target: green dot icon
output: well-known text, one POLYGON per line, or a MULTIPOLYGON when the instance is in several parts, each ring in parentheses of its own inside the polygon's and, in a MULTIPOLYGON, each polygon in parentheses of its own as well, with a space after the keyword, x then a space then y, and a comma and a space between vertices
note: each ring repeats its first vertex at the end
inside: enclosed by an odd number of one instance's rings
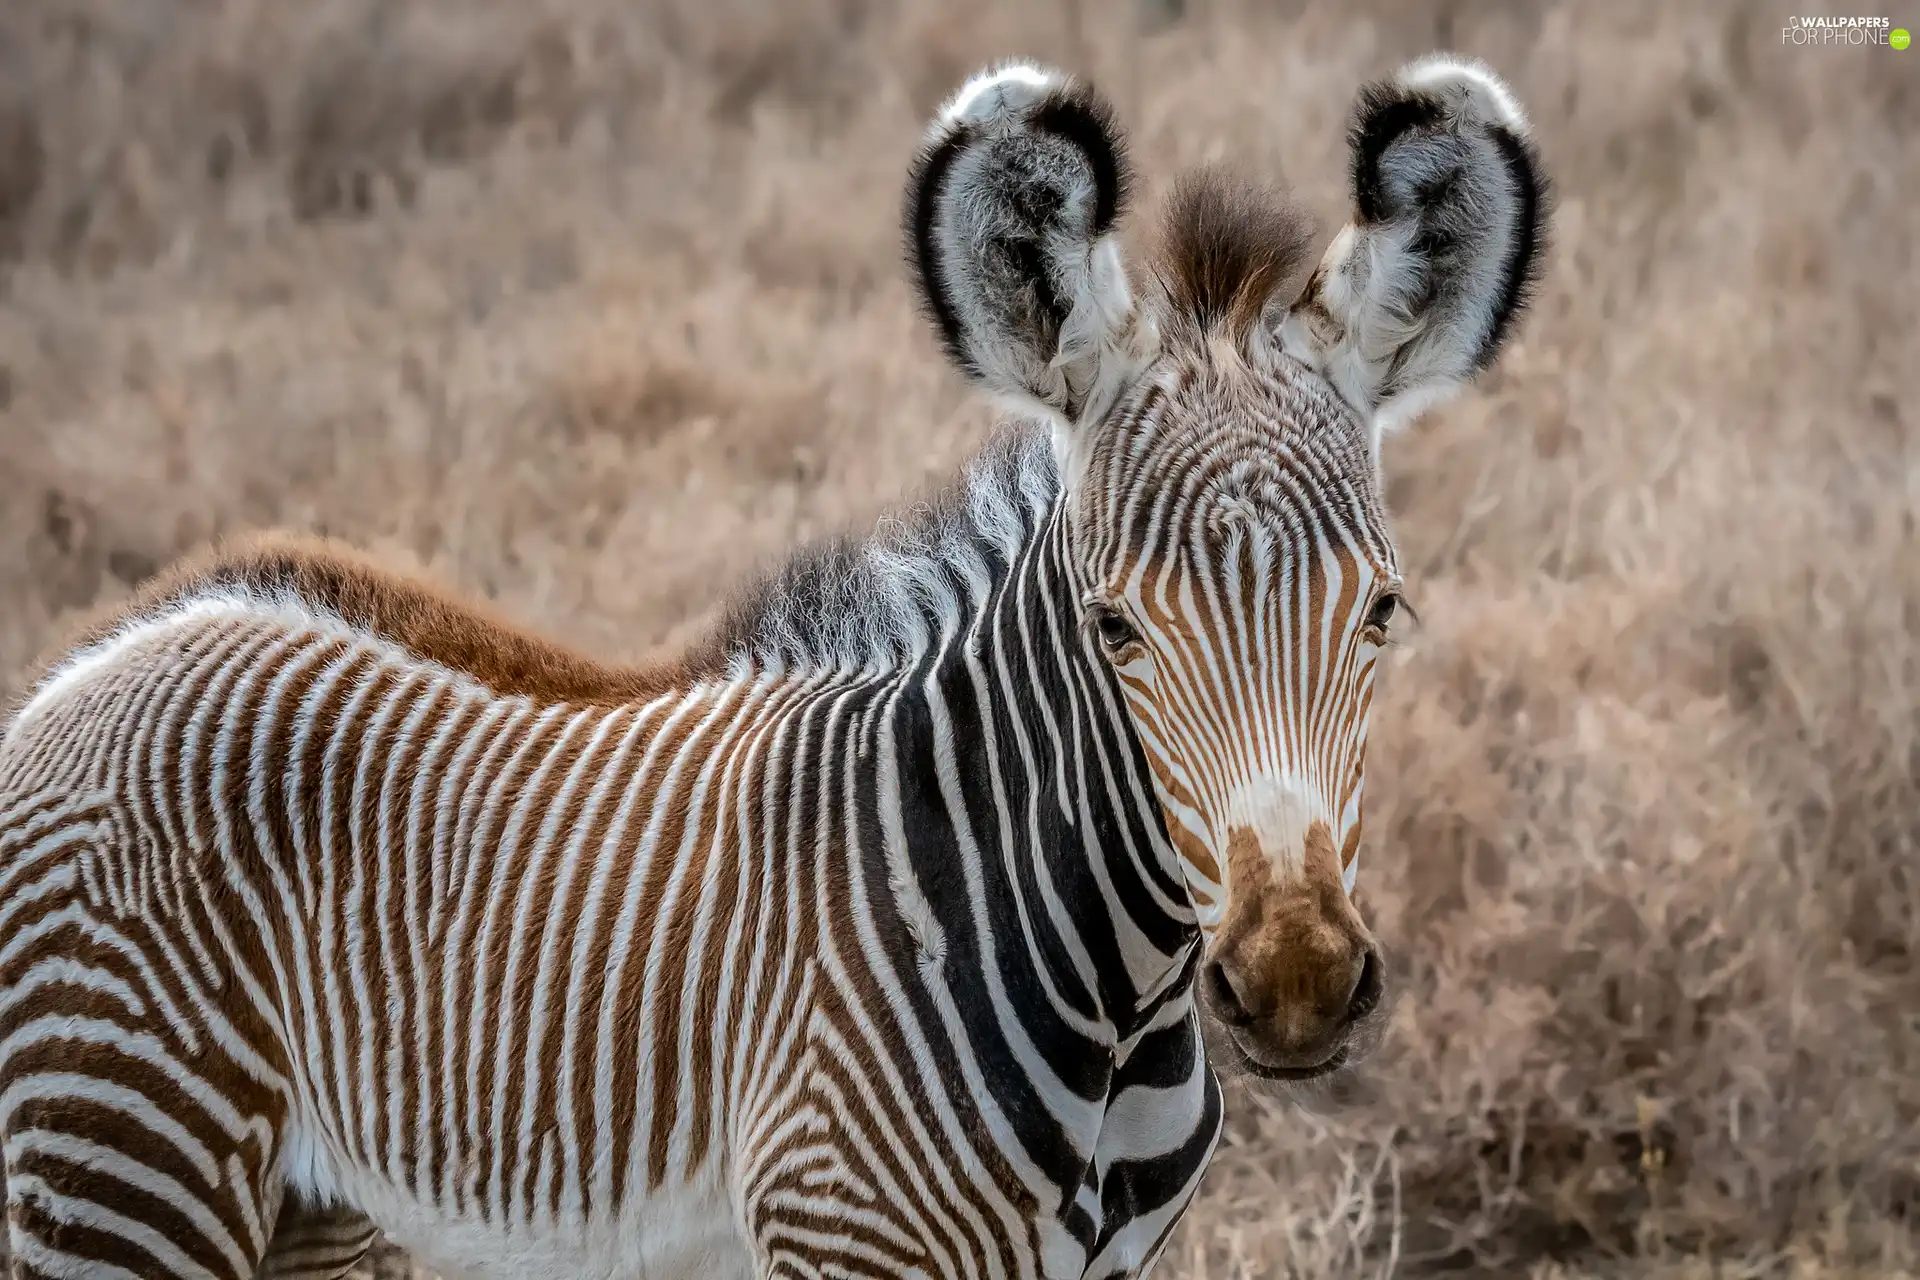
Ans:
POLYGON ((1908 48, 1911 41, 1910 33, 1905 28, 1894 28, 1889 35, 1889 43, 1895 50, 1904 50, 1908 48))

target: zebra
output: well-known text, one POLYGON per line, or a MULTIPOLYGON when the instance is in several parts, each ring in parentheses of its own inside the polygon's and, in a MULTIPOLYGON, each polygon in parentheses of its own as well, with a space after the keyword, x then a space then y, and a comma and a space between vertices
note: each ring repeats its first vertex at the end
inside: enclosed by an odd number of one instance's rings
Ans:
POLYGON ((382 1232, 447 1274, 525 1277, 1107 1277, 1145 1274, 1196 1191, 1222 1127, 1222 1077, 1287 1085, 1355 1062, 1379 1037, 1388 1005, 1380 950, 1353 905, 1373 673, 1405 592, 1379 490, 1382 437, 1491 364, 1538 280, 1548 188, 1520 106, 1485 66, 1437 54, 1361 89, 1350 123, 1353 216, 1310 270, 1311 222, 1279 194, 1216 169, 1174 184, 1152 258, 1130 266, 1118 236, 1132 178, 1113 110, 1085 83, 1024 61, 983 70, 941 108, 910 171, 902 218, 913 281, 952 363, 1014 414, 946 492, 859 538, 810 547, 736 596, 706 636, 679 654, 623 665, 593 660, 334 542, 268 536, 175 567, 73 641, 29 686, 0 739, 0 1113, 14 1277, 340 1277, 382 1232))

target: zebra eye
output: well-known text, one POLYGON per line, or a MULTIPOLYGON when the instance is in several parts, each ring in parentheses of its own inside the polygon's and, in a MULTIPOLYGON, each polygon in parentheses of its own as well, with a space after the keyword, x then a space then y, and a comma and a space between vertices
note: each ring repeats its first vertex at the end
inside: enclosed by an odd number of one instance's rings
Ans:
POLYGON ((1117 656, 1140 640, 1139 634, 1129 622, 1116 611, 1105 607, 1095 610, 1093 619, 1096 632, 1103 647, 1110 657, 1117 656))
POLYGON ((1379 597, 1374 603, 1367 619, 1367 630, 1377 634, 1384 635, 1399 606, 1399 597, 1390 591, 1379 597))

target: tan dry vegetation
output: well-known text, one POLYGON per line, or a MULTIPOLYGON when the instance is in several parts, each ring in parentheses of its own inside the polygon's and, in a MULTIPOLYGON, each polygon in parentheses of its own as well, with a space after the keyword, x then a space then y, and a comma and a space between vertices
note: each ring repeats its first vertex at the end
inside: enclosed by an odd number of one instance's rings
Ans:
POLYGON ((1548 283, 1517 348, 1480 390, 1421 424, 1390 450, 1391 497, 1423 625, 1393 658, 1376 718, 1366 893, 1404 992, 1389 1045, 1363 1076, 1315 1099, 1235 1102, 1232 1132, 1165 1270, 1190 1277, 1416 1274, 1745 1276, 1913 1274, 1920 1195, 1920 745, 1914 726, 1920 547, 1914 532, 1920 52, 1783 48, 1768 5, 1375 0, 1097 4, 530 0, 9 0, 0 19, 0 453, 0 695, 69 618, 213 535, 264 525, 325 530, 417 560, 524 617, 613 653, 687 637, 731 578, 952 468, 988 423, 937 359, 896 266, 896 191, 925 113, 975 63, 1024 51, 1088 72, 1122 104, 1151 193, 1181 165, 1221 155, 1292 183, 1330 225, 1342 212, 1342 120, 1356 82, 1437 45, 1486 56, 1530 103, 1561 200, 1548 283))

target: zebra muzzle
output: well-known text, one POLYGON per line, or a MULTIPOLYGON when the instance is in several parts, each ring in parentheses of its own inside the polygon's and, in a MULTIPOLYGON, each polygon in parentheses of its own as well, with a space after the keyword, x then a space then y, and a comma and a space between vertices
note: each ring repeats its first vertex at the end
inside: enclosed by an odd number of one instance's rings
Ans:
POLYGON ((1254 1076, 1279 1079, 1312 1077, 1348 1064, 1362 1040, 1356 1034, 1381 1008, 1385 985, 1384 961, 1344 888, 1338 854, 1326 824, 1315 822, 1307 829, 1298 873, 1286 874, 1247 828, 1237 829, 1228 840, 1228 908, 1197 976, 1201 1003, 1215 1025, 1213 1040, 1225 1050, 1223 1068, 1254 1076))

